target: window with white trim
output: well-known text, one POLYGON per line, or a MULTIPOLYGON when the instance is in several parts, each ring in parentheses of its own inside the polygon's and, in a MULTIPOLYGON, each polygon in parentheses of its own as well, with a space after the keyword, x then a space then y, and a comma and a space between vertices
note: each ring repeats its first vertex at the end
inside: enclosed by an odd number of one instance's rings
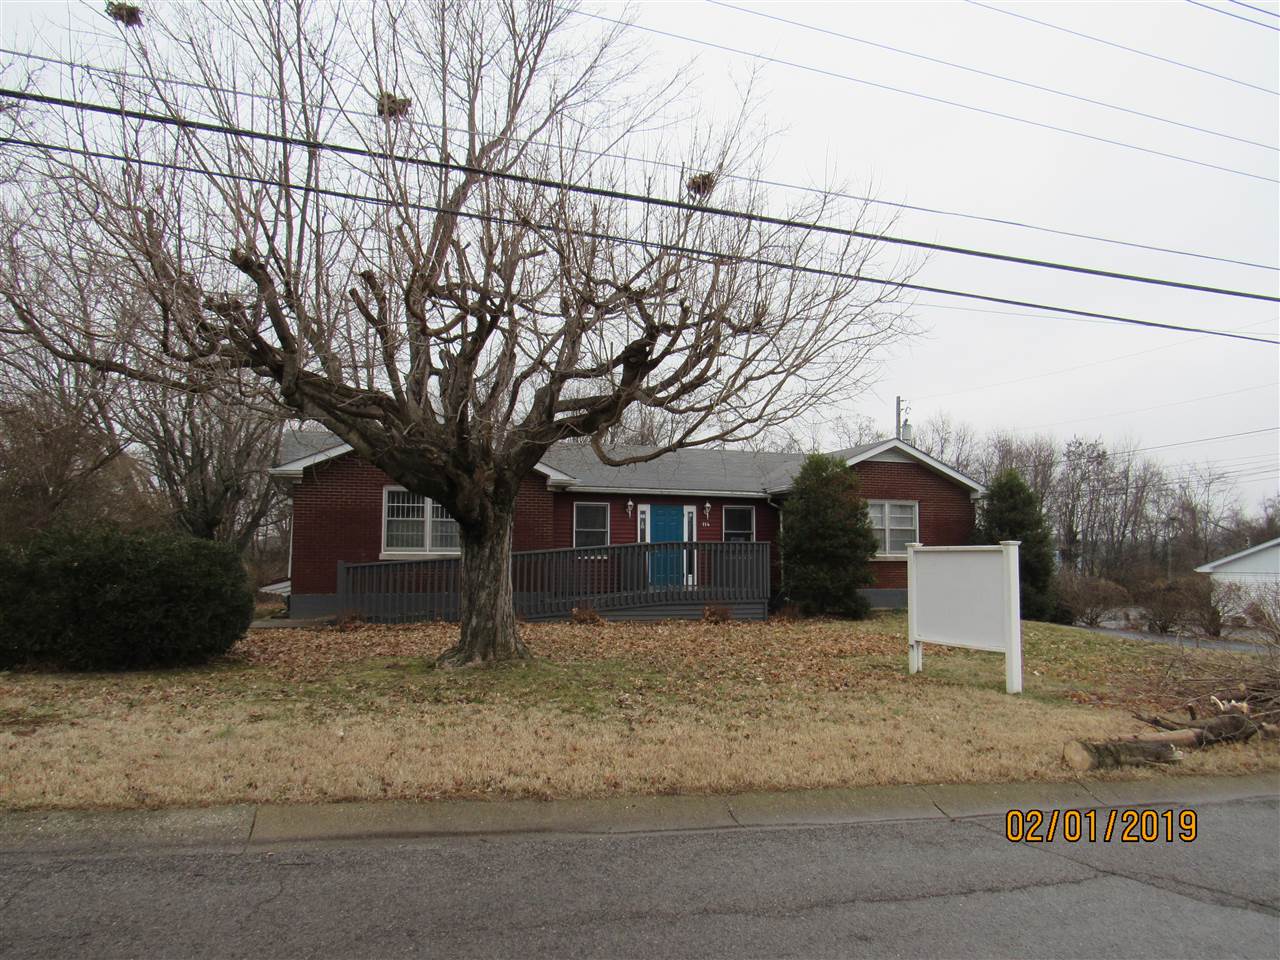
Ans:
POLYGON ((573 531, 574 547, 590 547, 607 546, 609 542, 609 507, 607 503, 596 503, 576 502, 574 506, 574 526, 573 531))
POLYGON ((432 501, 431 506, 430 537, 431 551, 451 552, 460 551, 460 536, 458 523, 447 512, 442 505, 432 501))
POLYGON ((724 506, 723 511, 723 524, 722 539, 726 542, 751 542, 755 540, 755 506, 724 506))
POLYGON ((906 555, 908 543, 919 542, 918 533, 918 506, 917 502, 869 501, 868 506, 872 528, 876 532, 879 542, 878 555, 906 555))
POLYGON ((442 506, 426 498, 398 487, 385 487, 384 492, 383 515, 383 551, 387 553, 424 552, 457 553, 461 549, 458 525, 442 506))

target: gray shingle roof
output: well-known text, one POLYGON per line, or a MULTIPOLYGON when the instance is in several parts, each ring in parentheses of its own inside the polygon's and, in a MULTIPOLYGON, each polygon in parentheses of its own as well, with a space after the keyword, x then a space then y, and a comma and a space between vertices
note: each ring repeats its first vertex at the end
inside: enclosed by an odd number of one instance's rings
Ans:
MULTIPOLYGON (((621 491, 631 490, 697 492, 725 492, 762 495, 770 489, 769 481, 772 476, 794 476, 804 458, 801 454, 759 452, 754 451, 699 448, 677 450, 650 461, 615 467, 602 464, 588 445, 562 444, 543 456, 546 464, 575 478, 574 486, 606 488, 621 491)), ((645 452, 646 448, 618 447, 611 452, 619 458, 645 452)))
POLYGON ((329 431, 319 428, 301 428, 287 427, 282 436, 277 466, 290 463, 342 445, 343 441, 329 431))
MULTIPOLYGON (((760 495, 789 488, 804 460, 806 454, 766 452, 732 449, 693 448, 674 451, 653 460, 615 467, 601 463, 589 445, 561 444, 549 451, 542 460, 546 465, 572 477, 574 488, 598 488, 625 492, 631 490, 760 495)), ((345 445, 340 439, 322 428, 286 429, 282 440, 278 467, 345 445)), ((832 455, 847 459, 876 446, 879 441, 836 451, 832 455)), ((651 448, 617 447, 612 452, 619 458, 642 453, 651 448)))

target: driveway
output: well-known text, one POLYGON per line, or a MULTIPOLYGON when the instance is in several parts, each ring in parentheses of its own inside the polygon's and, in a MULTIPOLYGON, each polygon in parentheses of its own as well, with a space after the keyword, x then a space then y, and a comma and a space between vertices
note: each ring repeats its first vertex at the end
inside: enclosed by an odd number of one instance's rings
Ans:
POLYGON ((1186 649, 1215 650, 1248 653, 1264 653, 1269 649, 1261 644, 1243 640, 1199 638, 1160 634, 1123 628, 1101 626, 1097 627, 1080 626, 1080 629, 1090 630, 1095 633, 1180 647, 1186 649))
POLYGON ((1198 834, 1194 842, 1025 844, 1004 839, 1004 816, 928 817, 860 823, 666 830, 620 834, 526 833, 247 845, 237 849, 149 848, 70 852, 32 848, 0 853, 0 957, 98 956, 233 957, 261 956, 796 957, 1149 957, 1230 956, 1274 958, 1280 938, 1280 807, 1273 792, 1262 797, 1178 803, 1198 810, 1198 834))

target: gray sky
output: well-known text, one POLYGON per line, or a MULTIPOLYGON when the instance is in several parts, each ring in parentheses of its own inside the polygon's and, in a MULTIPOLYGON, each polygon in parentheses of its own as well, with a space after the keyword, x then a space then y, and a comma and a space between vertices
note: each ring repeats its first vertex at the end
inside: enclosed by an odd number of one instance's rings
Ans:
MULTIPOLYGON (((1180 162, 783 66, 766 63, 759 78, 764 117, 781 132, 769 145, 768 174, 776 180, 819 185, 834 176, 851 188, 887 200, 1016 220, 1072 231, 1269 264, 1280 264, 1280 194, 1275 183, 1180 162)), ((939 411, 978 427, 1137 439, 1144 447, 1280 425, 1280 350, 1260 344, 1084 321, 1005 315, 1016 307, 991 307, 922 294, 913 313, 923 332, 892 351, 857 411, 891 429, 895 393, 908 398, 915 422, 939 411)), ((787 3, 757 3, 752 9, 1278 146, 1280 111, 1273 95, 1051 30, 967 3, 787 3)), ((1035 91, 703 2, 684 1, 636 6, 638 24, 975 105, 1276 179, 1280 177, 1280 153, 1035 91)), ((999 3, 1000 7, 1274 89, 1280 85, 1280 33, 1186 3, 999 3)), ((1276 336, 1280 329, 1278 306, 936 254, 924 266, 916 282, 1153 320, 1276 336)), ((1144 251, 956 218, 901 211, 894 232, 922 239, 1264 293, 1280 292, 1277 272, 1144 251)), ((650 33, 640 37, 655 75, 685 67, 707 111, 732 111, 749 58, 650 33)), ((1271 474, 1238 482, 1246 506, 1277 492, 1280 433, 1274 432, 1151 452, 1171 464, 1215 463, 1227 470, 1271 467, 1271 474)), ((66 5, 0 3, 0 39, 7 46, 66 53, 66 5)), ((1222 8, 1280 27, 1280 18, 1224 3, 1222 8)), ((585 9, 616 15, 621 6, 596 2, 585 9)), ((1261 9, 1280 12, 1278 3, 1250 0, 1261 9)))

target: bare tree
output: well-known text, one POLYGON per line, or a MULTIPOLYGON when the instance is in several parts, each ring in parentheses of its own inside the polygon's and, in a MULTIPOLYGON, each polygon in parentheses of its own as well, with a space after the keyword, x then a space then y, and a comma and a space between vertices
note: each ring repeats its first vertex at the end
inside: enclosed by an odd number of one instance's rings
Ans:
POLYGON ((268 472, 278 455, 283 418, 209 393, 179 392, 146 382, 132 381, 113 412, 123 434, 138 448, 177 525, 196 537, 228 543, 243 554, 281 497, 268 472))
POLYGON ((954 466, 965 474, 974 474, 979 470, 980 444, 979 436, 969 424, 953 421, 946 413, 936 413, 915 428, 913 445, 927 453, 954 466))
MULTIPOLYGON (((462 543, 463 599, 460 642, 440 659, 452 664, 523 656, 513 612, 509 568, 512 512, 519 483, 557 441, 590 437, 601 460, 625 463, 693 445, 743 442, 850 394, 869 358, 904 329, 893 286, 869 285, 857 277, 905 271, 876 261, 878 246, 843 236, 716 214, 709 204, 759 211, 766 197, 750 175, 760 155, 759 122, 748 105, 726 123, 678 124, 679 84, 646 90, 621 28, 599 29, 556 0, 327 5, 295 3, 149 6, 141 27, 119 26, 132 70, 146 81, 76 74, 81 97, 185 122, 167 125, 135 114, 36 109, 22 119, 27 137, 79 150, 35 149, 6 240, 0 289, 16 327, 57 356, 166 387, 257 404, 239 385, 251 373, 284 406, 327 427, 407 489, 439 502, 458 521, 462 543), (631 410, 635 423, 657 414, 680 427, 652 448, 619 461, 601 443, 631 410), (640 169, 612 157, 652 151, 659 139, 683 166, 640 169), (51 287, 100 305, 90 318, 43 292, 51 287), (631 189, 668 200, 639 204, 609 191, 631 189)), ((837 200, 822 195, 787 212, 801 221, 823 220, 836 212, 837 200)), ((843 223, 863 224, 866 209, 839 209, 843 223)))
POLYGON ((36 351, 9 350, 0 359, 0 538, 17 539, 59 523, 115 522, 134 527, 155 522, 157 515, 145 468, 134 459, 104 411, 112 399, 113 383, 99 372, 55 362, 36 351))

